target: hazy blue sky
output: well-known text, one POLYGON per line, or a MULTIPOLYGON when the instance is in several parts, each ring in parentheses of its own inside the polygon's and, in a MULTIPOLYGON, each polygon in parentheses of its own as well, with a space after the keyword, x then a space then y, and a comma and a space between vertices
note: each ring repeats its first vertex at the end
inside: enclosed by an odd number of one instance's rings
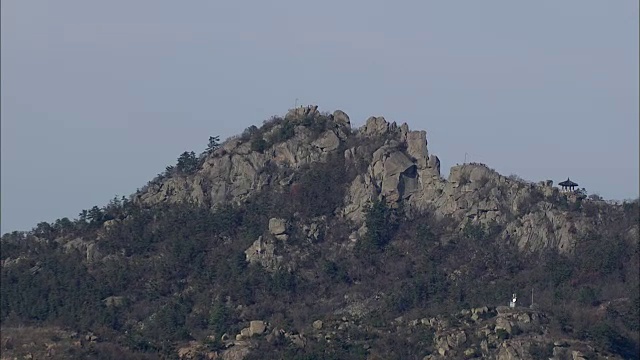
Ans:
POLYGON ((321 110, 343 109, 359 127, 371 114, 427 131, 430 151, 440 157, 444 174, 468 153, 470 161, 484 162, 506 175, 514 173, 528 180, 564 180, 569 176, 589 191, 611 199, 637 198, 639 178, 638 0, 595 1, 335 1, 172 1, 2 0, 1 5, 1 77, 2 155, 1 168, 2 232, 31 229, 37 222, 76 216, 83 209, 105 204, 115 195, 129 195, 174 162, 182 150, 204 151, 209 135, 231 136, 275 114, 284 114, 295 102, 319 104, 321 110))

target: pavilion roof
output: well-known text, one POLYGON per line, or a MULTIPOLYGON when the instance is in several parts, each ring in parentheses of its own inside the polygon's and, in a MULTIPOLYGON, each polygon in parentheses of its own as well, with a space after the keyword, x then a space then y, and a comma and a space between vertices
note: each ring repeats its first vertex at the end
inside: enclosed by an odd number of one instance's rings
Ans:
POLYGON ((578 184, 572 181, 568 178, 567 180, 559 183, 560 186, 570 187, 574 186, 572 187, 578 186, 578 184))

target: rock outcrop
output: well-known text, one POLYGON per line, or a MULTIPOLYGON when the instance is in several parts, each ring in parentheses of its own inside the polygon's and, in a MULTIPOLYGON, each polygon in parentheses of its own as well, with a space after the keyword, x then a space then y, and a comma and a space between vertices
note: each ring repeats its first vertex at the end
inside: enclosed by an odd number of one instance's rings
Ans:
MULTIPOLYGON (((489 358, 511 360, 516 359, 531 359, 547 357, 574 359, 585 358, 619 358, 610 354, 598 353, 586 342, 557 337, 548 330, 549 320, 545 313, 522 307, 511 308, 507 307, 492 308, 485 306, 476 308, 462 310, 459 314, 445 314, 430 318, 412 319, 398 316, 387 328, 394 328, 397 337, 410 337, 414 334, 421 334, 423 330, 433 334, 426 343, 432 350, 430 355, 426 355, 423 359, 482 358, 489 358), (591 357, 587 357, 586 353, 590 353, 591 357)), ((307 338, 320 342, 330 342, 334 339, 342 339, 353 331, 373 331, 370 327, 364 326, 350 318, 344 316, 330 320, 317 320, 312 323, 307 338)), ((375 353, 376 349, 365 343, 363 347, 375 353)))
POLYGON ((351 127, 350 119, 349 117, 344 111, 340 110, 335 110, 332 115, 335 122, 340 125, 345 126, 349 128, 351 127))
POLYGON ((273 270, 277 269, 282 262, 283 256, 275 254, 275 242, 269 239, 265 240, 261 235, 245 252, 247 262, 252 263, 257 263, 267 269, 273 270))
POLYGON ((271 218, 269 222, 269 230, 270 234, 274 236, 278 239, 283 241, 288 239, 288 235, 286 234, 288 226, 286 220, 277 218, 271 218))
POLYGON ((249 326, 242 329, 239 334, 236 335, 236 340, 240 341, 245 340, 257 335, 261 335, 265 332, 267 328, 267 324, 263 321, 259 320, 254 320, 250 322, 249 326))
MULTIPOLYGON (((301 119, 308 118, 313 120, 321 116, 315 105, 291 110, 284 118, 294 123, 294 136, 284 142, 276 143, 264 151, 252 151, 251 141, 244 141, 238 138, 230 138, 218 149, 205 158, 200 169, 191 176, 177 175, 166 178, 158 178, 134 196, 134 201, 141 204, 152 205, 166 202, 171 203, 187 202, 214 208, 226 202, 241 202, 254 193, 266 187, 287 180, 264 170, 272 165, 280 168, 297 169, 305 165, 325 159, 328 154, 336 150, 346 137, 345 131, 351 131, 348 117, 345 113, 336 111, 336 116, 330 116, 328 129, 315 139, 312 131, 300 123, 301 119)), ((278 124, 263 135, 266 139, 282 129, 284 124, 278 124)))
MULTIPOLYGON (((594 235, 617 240, 622 253, 626 242, 637 244, 640 225, 630 225, 629 209, 621 205, 618 219, 605 211, 606 203, 576 195, 561 195, 549 180, 533 184, 512 176, 506 177, 479 163, 452 166, 448 178, 441 177, 439 158, 429 152, 426 131, 411 131, 406 123, 399 126, 380 117, 371 117, 359 131, 351 131, 349 115, 337 109, 332 115, 321 114, 315 106, 290 110, 284 119, 272 119, 263 128, 226 141, 219 149, 203 155, 195 173, 169 172, 135 195, 134 202, 142 207, 123 207, 119 214, 106 214, 104 222, 78 220, 77 231, 59 231, 47 238, 46 227, 30 235, 24 253, 16 252, 27 238, 10 234, 6 240, 16 243, 0 264, 8 279, 48 285, 59 264, 39 257, 48 250, 81 254, 80 266, 62 270, 82 270, 81 279, 103 281, 101 305, 123 315, 123 327, 135 335, 155 337, 163 322, 180 315, 193 338, 173 341, 178 359, 243 359, 254 349, 307 350, 348 348, 374 358, 393 342, 426 359, 469 358, 521 359, 542 358, 593 359, 596 352, 588 343, 559 337, 574 336, 563 327, 549 329, 547 316, 536 308, 477 307, 446 315, 428 312, 466 302, 485 301, 513 286, 523 289, 522 279, 534 274, 536 284, 545 283, 546 267, 556 263, 543 261, 540 268, 524 266, 519 270, 505 258, 519 258, 508 248, 503 252, 500 240, 530 252, 546 249, 573 251, 577 238, 600 225, 623 219, 624 226, 602 231, 594 235), (393 238, 374 254, 359 243, 367 232, 365 210, 373 199, 382 199, 406 217, 393 238), (213 210, 228 203, 240 204, 210 219, 199 209, 180 207, 146 208, 165 203, 191 203, 213 210), (249 266, 241 271, 236 256, 242 249, 249 266), (186 315, 181 308, 169 306, 193 300, 186 315), (151 304, 153 309, 140 322, 138 312, 151 304), (216 325, 219 316, 233 318, 223 327, 216 325), (122 279, 132 279, 130 287, 121 286, 122 279), (335 195, 326 206, 324 194, 335 195), (476 235, 490 228, 492 236, 476 235), (344 165, 334 178, 331 170, 344 165), (175 233, 176 225, 191 223, 175 233), (309 165, 327 161, 316 169, 309 165), (319 211, 307 211, 317 203, 319 211), (452 246, 443 246, 452 238, 452 246)), ((633 300, 629 295, 615 299, 600 299, 597 307, 586 292, 585 311, 600 320, 614 314, 622 319, 633 300)), ((591 273, 581 268, 555 287, 545 288, 545 297, 556 296, 555 288, 571 291, 590 281, 591 273)), ((75 348, 90 347, 109 338, 92 334, 72 340, 75 348)), ((21 336, 12 336, 3 349, 23 346, 21 336)), ((25 352, 50 348, 45 344, 24 347, 25 352)), ((616 255, 611 253, 606 268, 615 269, 616 255)), ((14 281, 14 295, 23 286, 14 281)), ((600 247, 585 249, 598 254, 600 247)))
POLYGON ((308 106, 301 106, 297 108, 290 109, 284 119, 290 118, 297 119, 308 117, 315 117, 319 115, 318 106, 316 105, 310 105, 308 106))
MULTIPOLYGON (((390 123, 383 117, 370 117, 362 128, 350 135, 350 118, 344 111, 337 110, 326 118, 329 124, 324 132, 315 135, 303 123, 323 116, 315 105, 290 110, 284 118, 294 124, 294 136, 263 151, 252 151, 250 141, 236 138, 226 141, 220 148, 205 159, 201 168, 193 176, 174 176, 157 181, 136 195, 135 201, 145 204, 188 202, 213 208, 227 202, 242 202, 251 195, 267 187, 287 185, 291 180, 278 171, 266 171, 270 166, 294 171, 314 162, 322 161, 343 147, 349 137, 358 137, 360 143, 382 139, 381 145, 371 150, 358 146, 343 150, 347 166, 354 166, 369 157, 366 170, 358 173, 349 184, 340 214, 357 228, 363 227, 365 206, 374 198, 384 197, 390 205, 395 206, 402 202, 408 217, 428 211, 439 218, 449 217, 459 222, 461 228, 469 221, 484 225, 497 224, 504 228, 501 236, 504 240, 516 244, 524 251, 533 251, 545 248, 555 248, 561 251, 570 251, 577 235, 586 231, 590 225, 583 221, 572 219, 545 199, 559 194, 549 181, 533 184, 503 176, 483 164, 465 164, 452 167, 448 179, 441 178, 439 158, 428 151, 426 131, 411 131, 406 123, 398 127, 395 122, 390 123)), ((279 131, 283 125, 278 124, 266 132, 265 139, 279 131)), ((252 250, 266 249, 263 257, 271 258, 268 242, 252 250)), ((271 233, 279 239, 287 239, 288 233, 271 233)))

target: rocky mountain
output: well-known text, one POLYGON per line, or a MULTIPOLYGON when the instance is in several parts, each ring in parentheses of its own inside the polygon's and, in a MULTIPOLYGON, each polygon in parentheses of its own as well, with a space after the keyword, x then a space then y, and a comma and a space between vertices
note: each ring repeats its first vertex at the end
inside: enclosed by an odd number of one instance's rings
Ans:
POLYGON ((505 177, 482 163, 457 165, 443 179, 438 157, 429 153, 426 132, 413 130, 380 117, 370 117, 364 126, 354 130, 345 112, 321 113, 315 105, 290 110, 284 117, 274 117, 220 144, 214 136, 201 156, 185 151, 173 165, 133 195, 82 212, 77 219, 38 224, 31 232, 6 234, 2 238, 2 352, 14 356, 105 358, 152 358, 421 359, 450 358, 547 359, 638 358, 639 328, 639 202, 612 203, 582 192, 562 192, 549 180, 531 183, 513 176, 505 177), (535 299, 513 308, 505 307, 513 292, 535 294, 535 299))
MULTIPOLYGON (((290 137, 261 151, 252 151, 252 142, 245 137, 232 138, 205 159, 200 169, 193 176, 160 178, 135 196, 136 203, 153 206, 162 203, 188 202, 211 208, 227 202, 241 202, 255 192, 274 185, 283 189, 291 186, 296 171, 315 162, 326 161, 331 155, 344 157, 345 166, 358 166, 362 169, 349 183, 344 200, 334 214, 359 225, 364 225, 364 206, 372 200, 382 196, 392 207, 402 203, 408 217, 430 211, 439 218, 452 218, 462 226, 469 220, 486 225, 493 223, 503 226, 502 238, 506 241, 516 243, 521 250, 535 250, 555 248, 562 252, 570 251, 579 233, 586 233, 598 225, 582 217, 572 218, 567 209, 553 205, 560 200, 560 192, 549 179, 536 184, 503 176, 483 164, 466 164, 453 167, 447 180, 441 177, 439 157, 428 153, 426 131, 411 131, 405 122, 400 126, 388 122, 382 117, 370 117, 362 129, 351 130, 349 116, 339 110, 328 116, 322 116, 314 106, 290 111, 281 124, 277 120, 259 136, 269 138, 282 131, 284 125, 292 128, 290 137), (309 119, 322 119, 322 132, 315 131, 303 123, 309 119), (281 171, 272 172, 263 171, 273 165, 281 171)), ((574 194, 570 194, 565 200, 571 204, 584 199, 574 194)), ((637 227, 629 230, 635 235, 637 227)))

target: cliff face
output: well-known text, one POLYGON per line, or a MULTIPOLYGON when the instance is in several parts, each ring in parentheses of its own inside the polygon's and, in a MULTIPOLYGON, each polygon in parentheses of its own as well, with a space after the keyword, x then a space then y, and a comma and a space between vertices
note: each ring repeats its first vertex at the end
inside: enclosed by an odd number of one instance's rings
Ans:
MULTIPOLYGON (((241 202, 253 193, 267 186, 276 186, 287 179, 264 170, 271 166, 295 170, 311 163, 325 160, 328 153, 335 151, 347 137, 346 133, 350 131, 350 124, 347 116, 346 121, 340 121, 340 111, 336 111, 326 131, 312 140, 312 130, 301 124, 303 117, 316 118, 321 116, 316 107, 314 110, 300 113, 292 110, 285 119, 294 125, 294 135, 285 141, 277 143, 262 151, 252 151, 251 140, 235 137, 228 140, 218 149, 207 157, 198 172, 191 176, 175 176, 157 181, 144 191, 136 195, 136 201, 148 205, 163 203, 189 202, 214 208, 225 202, 241 202)), ((282 129, 282 123, 261 134, 262 141, 282 129)))
MULTIPOLYGON (((584 219, 569 216, 567 211, 553 203, 560 197, 559 190, 549 181, 534 184, 501 175, 483 164, 454 165, 447 180, 441 176, 439 158, 428 151, 426 131, 411 131, 406 123, 399 126, 394 122, 390 123, 382 117, 370 117, 361 129, 351 129, 349 116, 339 109, 329 116, 323 132, 316 134, 309 127, 322 116, 316 106, 290 110, 283 120, 289 124, 280 123, 261 135, 262 139, 267 139, 287 125, 293 125, 293 136, 285 141, 274 143, 262 151, 253 151, 251 138, 230 138, 219 149, 207 156, 196 173, 188 176, 172 176, 156 181, 135 196, 135 202, 150 206, 165 203, 189 202, 213 208, 228 202, 240 203, 256 192, 266 188, 281 188, 291 185, 292 173, 311 163, 325 161, 331 153, 344 157, 345 165, 359 170, 349 185, 343 203, 335 214, 351 221, 355 230, 359 228, 362 235, 365 206, 375 198, 384 198, 392 206, 402 205, 408 218, 427 211, 441 218, 453 218, 461 228, 468 222, 486 225, 496 224, 504 228, 500 236, 507 242, 517 244, 522 251, 553 249, 570 253, 578 235, 587 233, 595 225, 584 219), (266 171, 274 166, 281 171, 266 171)), ((568 202, 582 201, 584 197, 570 195, 568 202)))

